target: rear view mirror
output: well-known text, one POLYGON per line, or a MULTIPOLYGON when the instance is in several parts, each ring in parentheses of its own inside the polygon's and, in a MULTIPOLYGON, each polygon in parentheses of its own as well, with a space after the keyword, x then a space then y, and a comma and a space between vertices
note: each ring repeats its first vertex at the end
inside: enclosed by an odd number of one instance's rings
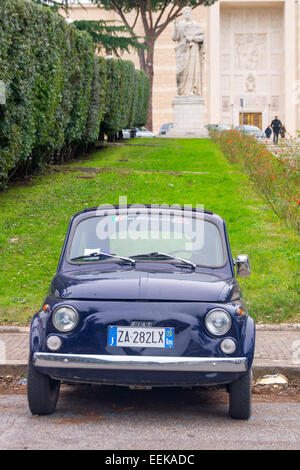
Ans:
POLYGON ((249 260, 248 255, 238 255, 235 260, 236 269, 236 273, 238 277, 246 277, 250 276, 251 272, 250 264, 249 260))

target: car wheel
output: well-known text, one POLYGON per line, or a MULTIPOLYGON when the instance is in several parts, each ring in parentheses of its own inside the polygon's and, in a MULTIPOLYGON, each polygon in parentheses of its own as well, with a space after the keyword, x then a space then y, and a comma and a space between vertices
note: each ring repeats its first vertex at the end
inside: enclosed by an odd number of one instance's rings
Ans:
POLYGON ((251 389, 252 373, 251 368, 247 373, 239 378, 233 382, 229 384, 229 416, 234 419, 249 419, 251 415, 251 389))
POLYGON ((57 402, 60 388, 60 381, 55 380, 48 376, 37 371, 31 361, 29 359, 28 366, 27 389, 27 396, 28 400, 29 408, 32 414, 37 415, 47 415, 55 412, 57 402))

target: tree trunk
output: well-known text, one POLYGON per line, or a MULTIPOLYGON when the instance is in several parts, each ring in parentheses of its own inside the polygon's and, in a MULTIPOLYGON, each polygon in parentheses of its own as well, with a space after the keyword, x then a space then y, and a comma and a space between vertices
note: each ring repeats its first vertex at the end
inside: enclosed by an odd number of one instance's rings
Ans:
POLYGON ((149 106, 148 117, 147 121, 146 126, 148 130, 153 131, 153 111, 152 107, 153 103, 153 91, 154 69, 154 42, 153 38, 149 38, 151 39, 145 44, 150 48, 146 53, 144 50, 140 50, 139 52, 140 68, 146 73, 149 78, 150 82, 150 93, 149 106))
POLYGON ((148 68, 148 72, 147 74, 150 80, 150 93, 149 104, 148 117, 146 125, 146 128, 151 131, 153 131, 153 80, 154 76, 153 63, 148 68))

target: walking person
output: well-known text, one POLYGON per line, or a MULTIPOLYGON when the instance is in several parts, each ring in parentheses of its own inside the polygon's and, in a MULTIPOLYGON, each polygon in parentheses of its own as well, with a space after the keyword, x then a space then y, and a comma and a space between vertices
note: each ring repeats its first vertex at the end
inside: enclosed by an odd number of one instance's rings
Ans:
POLYGON ((286 134, 286 129, 284 124, 283 124, 280 131, 280 135, 282 139, 284 139, 286 134))
POLYGON ((278 144, 278 138, 280 131, 282 127, 282 123, 281 122, 278 118, 278 116, 275 116, 275 119, 272 121, 271 126, 271 127, 273 131, 273 142, 274 144, 278 144))
POLYGON ((271 126, 268 126, 265 131, 265 134, 268 139, 269 139, 272 133, 272 131, 271 126))

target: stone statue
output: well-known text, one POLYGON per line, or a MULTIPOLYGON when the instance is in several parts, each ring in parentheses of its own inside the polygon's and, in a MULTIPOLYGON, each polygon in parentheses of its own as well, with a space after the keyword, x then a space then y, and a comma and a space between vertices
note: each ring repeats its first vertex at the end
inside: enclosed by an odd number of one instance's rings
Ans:
POLYGON ((176 67, 177 89, 177 94, 186 96, 189 95, 202 95, 204 44, 204 34, 200 24, 192 20, 192 10, 189 6, 182 9, 182 12, 184 19, 180 22, 175 21, 174 26, 174 30, 172 40, 178 43, 175 48, 176 56, 176 67))

